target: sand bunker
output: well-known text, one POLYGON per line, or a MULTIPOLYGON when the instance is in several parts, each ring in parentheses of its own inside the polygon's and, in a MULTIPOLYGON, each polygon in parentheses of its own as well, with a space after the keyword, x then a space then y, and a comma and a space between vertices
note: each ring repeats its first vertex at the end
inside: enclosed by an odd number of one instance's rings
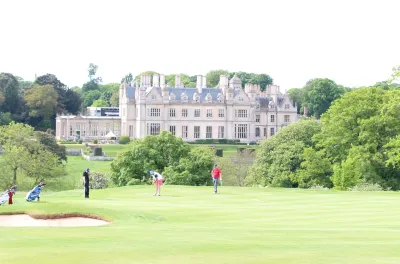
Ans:
POLYGON ((99 226, 109 224, 109 222, 102 220, 79 216, 66 216, 64 215, 60 216, 54 215, 56 216, 32 216, 25 214, 15 214, 13 215, 0 215, 0 226, 5 227, 25 227, 29 226, 42 227, 67 227, 90 226, 99 226))

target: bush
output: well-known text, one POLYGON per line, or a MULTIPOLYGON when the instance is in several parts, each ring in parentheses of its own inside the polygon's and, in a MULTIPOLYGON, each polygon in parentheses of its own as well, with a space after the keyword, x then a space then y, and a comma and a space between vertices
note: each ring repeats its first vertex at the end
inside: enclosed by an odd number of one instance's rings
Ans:
POLYGON ((358 184, 351 188, 348 189, 351 191, 360 191, 358 192, 367 191, 383 191, 384 189, 378 184, 360 183, 362 184, 358 184))
POLYGON ((84 143, 83 142, 82 139, 79 139, 78 142, 80 144, 84 143))
POLYGON ((93 144, 98 144, 98 140, 96 139, 94 139, 93 142, 93 144))
POLYGON ((101 173, 97 172, 92 172, 89 177, 90 187, 90 189, 104 189, 108 187, 108 180, 107 176, 101 173))
POLYGON ((130 137, 128 136, 121 136, 119 140, 119 144, 128 144, 130 141, 130 137))
POLYGON ((143 184, 141 180, 134 178, 133 178, 126 184, 129 186, 135 185, 139 185, 143 184))

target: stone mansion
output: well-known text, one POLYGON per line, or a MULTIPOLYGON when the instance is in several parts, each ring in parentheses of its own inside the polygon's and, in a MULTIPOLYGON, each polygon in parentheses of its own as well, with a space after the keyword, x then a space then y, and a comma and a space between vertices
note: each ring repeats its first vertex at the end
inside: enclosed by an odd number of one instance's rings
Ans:
POLYGON ((125 135, 133 139, 158 134, 163 130, 167 130, 186 141, 195 141, 199 139, 236 139, 242 142, 252 142, 273 136, 280 128, 294 122, 298 119, 296 103, 289 98, 288 94, 282 94, 277 85, 270 85, 262 92, 259 85, 251 84, 246 84, 243 90, 241 80, 235 75, 230 81, 227 76, 221 75, 217 88, 206 88, 206 76, 197 76, 196 88, 184 87, 178 74, 175 78, 175 87, 171 87, 165 83, 165 75, 160 75, 141 75, 140 83, 130 84, 121 84, 119 94, 119 108, 99 109, 84 116, 61 115, 56 118, 56 139, 72 140, 81 139, 85 141, 96 139, 105 139, 113 135, 117 137, 125 135))

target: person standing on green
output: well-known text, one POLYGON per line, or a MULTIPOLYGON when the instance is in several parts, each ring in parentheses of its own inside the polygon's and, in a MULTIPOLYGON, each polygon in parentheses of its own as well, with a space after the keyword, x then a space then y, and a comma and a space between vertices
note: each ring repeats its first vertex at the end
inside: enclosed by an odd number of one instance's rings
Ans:
POLYGON ((89 174, 90 170, 88 167, 83 173, 83 179, 82 179, 85 191, 84 192, 84 196, 85 198, 89 198, 89 174))
POLYGON ((220 168, 218 168, 217 164, 214 164, 214 167, 212 171, 211 170, 211 175, 213 179, 214 189, 214 194, 218 193, 217 192, 217 188, 219 180, 220 181, 222 182, 222 176, 220 168))

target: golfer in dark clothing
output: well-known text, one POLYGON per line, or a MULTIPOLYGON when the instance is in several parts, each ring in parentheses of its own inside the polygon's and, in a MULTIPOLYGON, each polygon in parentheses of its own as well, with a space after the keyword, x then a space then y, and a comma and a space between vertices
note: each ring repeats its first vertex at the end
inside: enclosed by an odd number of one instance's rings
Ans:
POLYGON ((83 183, 85 190, 85 198, 89 198, 89 174, 90 170, 88 167, 83 173, 83 183))

